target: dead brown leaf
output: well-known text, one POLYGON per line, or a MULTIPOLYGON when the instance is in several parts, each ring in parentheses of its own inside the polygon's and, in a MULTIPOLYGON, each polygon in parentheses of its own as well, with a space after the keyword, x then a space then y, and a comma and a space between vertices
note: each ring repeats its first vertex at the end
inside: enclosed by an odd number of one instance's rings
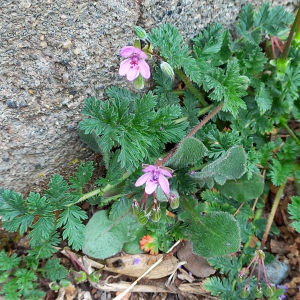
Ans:
MULTIPOLYGON (((131 294, 131 292, 129 292, 121 298, 123 299, 121 300, 128 300, 130 298, 131 294)), ((116 294, 117 296, 121 294, 123 292, 116 292, 116 294)))
POLYGON ((215 273, 215 269, 211 266, 209 264, 206 259, 192 252, 192 246, 191 242, 184 241, 181 245, 177 252, 177 255, 180 260, 181 261, 185 261, 188 263, 183 266, 195 275, 199 277, 204 278, 210 276, 210 275, 215 273))

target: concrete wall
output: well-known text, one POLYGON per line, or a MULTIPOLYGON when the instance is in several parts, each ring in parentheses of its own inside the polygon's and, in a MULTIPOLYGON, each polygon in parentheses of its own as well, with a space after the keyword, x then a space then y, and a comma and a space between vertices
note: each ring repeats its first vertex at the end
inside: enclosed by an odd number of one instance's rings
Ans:
MULTIPOLYGON (((166 22, 176 25, 186 39, 193 37, 209 23, 218 22, 230 27, 236 23, 241 6, 248 2, 243 0, 128 0, 96 0, 92 1, 76 0, 0 0, 0 147, 0 187, 12 188, 17 191, 24 191, 48 174, 76 158, 80 159, 90 154, 89 150, 79 141, 76 128, 82 117, 80 113, 84 98, 92 95, 102 98, 106 87, 113 85, 124 86, 128 85, 125 79, 118 76, 118 68, 120 59, 119 52, 121 47, 132 42, 134 37, 132 30, 135 25, 143 26, 146 30, 166 22)), ((280 4, 287 6, 290 11, 294 9, 292 1, 274 1, 271 5, 280 4)), ((263 2, 259 0, 250 1, 256 5, 263 2)))

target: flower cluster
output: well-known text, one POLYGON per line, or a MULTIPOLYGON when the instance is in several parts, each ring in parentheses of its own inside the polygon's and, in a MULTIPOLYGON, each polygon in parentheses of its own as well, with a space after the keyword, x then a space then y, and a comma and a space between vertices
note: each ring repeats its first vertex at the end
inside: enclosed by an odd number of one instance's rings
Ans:
POLYGON ((276 290, 276 286, 272 284, 270 284, 268 280, 264 262, 265 256, 264 252, 261 250, 257 250, 255 253, 254 257, 246 269, 240 272, 237 281, 241 282, 245 279, 248 272, 251 266, 253 265, 252 269, 248 278, 247 284, 246 285, 241 291, 241 292, 240 296, 243 298, 247 298, 250 294, 250 281, 252 277, 254 271, 257 264, 258 262, 257 288, 253 291, 255 298, 259 298, 263 297, 265 291, 266 296, 271 297, 272 297, 274 293, 276 290), (261 277, 261 267, 262 267, 265 280, 266 284, 266 288, 264 292, 262 288, 260 281, 261 277))

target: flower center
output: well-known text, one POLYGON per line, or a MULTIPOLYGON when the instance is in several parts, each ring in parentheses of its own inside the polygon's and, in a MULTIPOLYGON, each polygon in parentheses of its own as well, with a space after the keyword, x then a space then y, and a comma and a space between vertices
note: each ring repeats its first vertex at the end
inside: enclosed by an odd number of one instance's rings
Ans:
POLYGON ((131 63, 131 68, 135 67, 136 65, 139 69, 138 65, 138 61, 140 60, 139 56, 135 55, 134 54, 131 58, 130 65, 131 63))
POLYGON ((152 181, 158 182, 160 172, 159 171, 155 171, 153 172, 152 181))

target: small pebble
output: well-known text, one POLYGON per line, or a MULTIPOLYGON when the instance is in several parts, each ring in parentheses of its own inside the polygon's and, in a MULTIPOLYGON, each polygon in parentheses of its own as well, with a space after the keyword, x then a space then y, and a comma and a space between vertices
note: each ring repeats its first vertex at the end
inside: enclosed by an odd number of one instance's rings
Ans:
POLYGON ((43 40, 40 44, 40 45, 42 48, 46 48, 47 47, 47 43, 44 41, 43 40))
POLYGON ((69 40, 65 41, 62 45, 62 46, 64 49, 68 49, 72 44, 73 43, 69 40))

